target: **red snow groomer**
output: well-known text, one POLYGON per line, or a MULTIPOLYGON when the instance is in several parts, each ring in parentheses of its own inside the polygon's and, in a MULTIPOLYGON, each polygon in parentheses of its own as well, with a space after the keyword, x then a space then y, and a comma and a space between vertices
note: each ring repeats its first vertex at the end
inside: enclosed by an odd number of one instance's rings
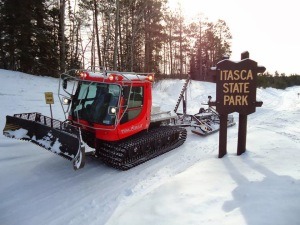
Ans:
POLYGON ((75 169, 83 168, 86 154, 99 158, 109 165, 122 170, 126 170, 173 149, 183 144, 186 138, 187 132, 185 128, 168 125, 178 117, 168 112, 161 112, 158 107, 152 107, 152 83, 154 79, 154 74, 121 73, 112 71, 72 70, 60 75, 59 96, 66 118, 64 122, 47 117, 38 113, 24 113, 7 116, 5 127, 3 131, 4 135, 13 138, 28 140, 67 159, 72 160, 75 169))

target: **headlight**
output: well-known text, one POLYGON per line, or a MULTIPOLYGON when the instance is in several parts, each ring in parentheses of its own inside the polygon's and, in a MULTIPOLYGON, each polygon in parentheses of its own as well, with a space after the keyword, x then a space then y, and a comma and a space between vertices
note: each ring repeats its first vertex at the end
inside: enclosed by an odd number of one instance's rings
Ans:
POLYGON ((64 97, 63 97, 62 101, 64 105, 69 105, 71 103, 71 99, 64 97))
POLYGON ((115 107, 109 107, 108 112, 109 115, 115 115, 117 112, 117 108, 115 107))
POLYGON ((111 113, 114 114, 116 113, 116 108, 112 107, 111 109, 111 113))

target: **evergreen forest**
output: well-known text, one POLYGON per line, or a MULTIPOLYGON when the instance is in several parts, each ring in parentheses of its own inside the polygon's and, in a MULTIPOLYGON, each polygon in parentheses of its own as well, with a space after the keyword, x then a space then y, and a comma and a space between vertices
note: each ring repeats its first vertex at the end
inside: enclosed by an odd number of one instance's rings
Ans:
MULTIPOLYGON (((185 19, 181 8, 172 9, 168 8, 167 0, 25 0, 0 0, 0 23, 1 31, 0 46, 0 68, 38 75, 58 77, 60 73, 70 69, 103 67, 109 70, 144 72, 155 72, 157 78, 185 78, 190 74, 193 80, 208 80, 209 69, 225 56, 230 56, 232 35, 225 21, 221 20, 213 22, 201 15, 191 21, 185 19)), ((287 76, 283 74, 272 75, 268 73, 259 76, 258 83, 260 87, 270 87, 283 88, 294 85, 299 85, 299 75, 287 76)))

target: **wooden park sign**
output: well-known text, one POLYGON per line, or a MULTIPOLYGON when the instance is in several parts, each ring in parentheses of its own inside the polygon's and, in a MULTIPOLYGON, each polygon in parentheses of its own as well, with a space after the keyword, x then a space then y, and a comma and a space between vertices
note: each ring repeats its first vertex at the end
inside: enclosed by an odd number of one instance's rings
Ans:
POLYGON ((216 102, 209 102, 209 106, 216 106, 216 110, 220 115, 219 149, 219 158, 222 158, 227 152, 227 126, 228 114, 235 112, 239 112, 239 122, 238 141, 237 154, 240 155, 245 152, 246 148, 247 119, 247 115, 255 112, 257 107, 261 107, 263 103, 256 101, 257 73, 261 73, 265 71, 265 67, 258 66, 257 63, 249 58, 249 52, 244 52, 241 56, 241 61, 236 62, 226 59, 218 62, 216 70, 216 102))
POLYGON ((229 114, 233 112, 238 112, 244 114, 249 114, 255 112, 256 92, 256 70, 257 64, 250 59, 246 59, 237 63, 229 60, 224 60, 218 63, 217 70, 219 74, 217 77, 217 83, 216 110, 221 114, 229 114))

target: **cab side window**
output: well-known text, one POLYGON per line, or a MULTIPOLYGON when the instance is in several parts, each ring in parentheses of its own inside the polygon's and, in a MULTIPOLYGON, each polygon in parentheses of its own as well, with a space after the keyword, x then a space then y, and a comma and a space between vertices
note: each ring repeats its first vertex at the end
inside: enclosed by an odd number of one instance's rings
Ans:
POLYGON ((133 119, 137 117, 141 112, 143 104, 144 92, 144 91, 143 87, 130 87, 124 87, 124 91, 123 89, 125 101, 126 102, 128 107, 122 118, 121 123, 124 123, 133 119))

